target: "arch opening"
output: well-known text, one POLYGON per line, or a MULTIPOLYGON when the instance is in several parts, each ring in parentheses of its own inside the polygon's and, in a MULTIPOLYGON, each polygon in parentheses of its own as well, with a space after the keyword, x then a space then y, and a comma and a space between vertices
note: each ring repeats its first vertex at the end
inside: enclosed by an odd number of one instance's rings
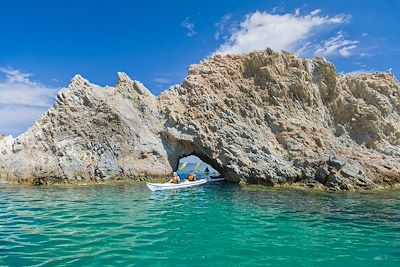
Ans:
POLYGON ((178 164, 177 168, 175 170, 180 177, 184 179, 188 176, 190 172, 193 172, 198 178, 215 177, 222 177, 221 173, 210 164, 203 160, 199 157, 197 155, 191 154, 189 155, 185 155, 180 158, 178 164))
MULTIPOLYGON (((209 156, 210 152, 207 148, 201 145, 202 144, 199 140, 195 141, 197 139, 193 136, 188 134, 184 134, 174 128, 167 128, 167 130, 162 133, 162 140, 163 144, 168 156, 168 160, 171 166, 174 171, 178 171, 181 165, 184 161, 187 156, 192 156, 192 160, 206 164, 209 166, 209 170, 215 170, 215 176, 222 176, 227 180, 234 182, 238 181, 238 179, 235 180, 230 178, 235 176, 230 175, 231 173, 230 169, 225 167, 227 166, 224 163, 221 159, 209 156)), ((190 168, 185 170, 190 172, 190 168)), ((184 175, 183 173, 180 174, 184 175)))

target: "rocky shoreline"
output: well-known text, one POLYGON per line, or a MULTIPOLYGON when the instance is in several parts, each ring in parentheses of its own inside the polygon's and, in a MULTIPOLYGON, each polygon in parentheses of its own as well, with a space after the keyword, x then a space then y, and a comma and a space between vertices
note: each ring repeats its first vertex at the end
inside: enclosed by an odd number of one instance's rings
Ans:
POLYGON ((168 177, 176 167, 181 157, 194 154, 217 170, 230 181, 273 186, 287 185, 323 188, 330 190, 360 190, 394 186, 400 183, 400 84, 390 72, 353 75, 337 75, 334 65, 322 58, 303 59, 295 54, 287 52, 278 52, 267 50, 236 56, 215 56, 189 68, 189 74, 181 86, 175 86, 156 97, 139 82, 131 80, 125 73, 118 73, 118 81, 115 87, 101 87, 91 83, 78 75, 73 78, 70 85, 59 92, 55 105, 44 114, 23 134, 16 138, 0 136, 0 179, 12 183, 52 184, 57 183, 104 182, 122 177, 126 179, 143 180, 153 177, 168 177))

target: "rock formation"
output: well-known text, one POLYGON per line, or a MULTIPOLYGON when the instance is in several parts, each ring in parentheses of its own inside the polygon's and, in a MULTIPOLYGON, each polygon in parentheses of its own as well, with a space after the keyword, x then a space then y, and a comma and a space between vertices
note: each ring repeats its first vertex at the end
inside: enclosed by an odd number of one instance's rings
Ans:
POLYGON ((9 138, 0 143, 0 176, 10 181, 40 183, 90 180, 99 181, 115 178, 133 177, 137 178, 159 176, 172 172, 160 135, 163 125, 163 120, 158 111, 157 99, 141 83, 131 80, 125 73, 118 73, 118 82, 116 87, 100 87, 90 83, 78 75, 73 78, 69 87, 60 91, 52 108, 38 119, 34 125, 25 133, 13 140, 9 138))
POLYGON ((295 54, 287 52, 276 52, 268 50, 237 56, 215 56, 199 64, 190 67, 188 76, 181 86, 174 86, 156 98, 139 82, 130 80, 125 74, 119 73, 116 87, 99 87, 78 76, 74 77, 70 85, 59 93, 55 105, 37 121, 26 133, 15 139, 4 137, 0 140, 0 177, 11 182, 27 182, 38 183, 55 182, 98 181, 121 178, 143 179, 170 175, 182 156, 195 154, 221 172, 228 180, 270 185, 284 185, 291 184, 347 190, 390 186, 400 182, 400 84, 391 73, 382 73, 351 75, 337 75, 334 66, 323 58, 301 59, 295 54))

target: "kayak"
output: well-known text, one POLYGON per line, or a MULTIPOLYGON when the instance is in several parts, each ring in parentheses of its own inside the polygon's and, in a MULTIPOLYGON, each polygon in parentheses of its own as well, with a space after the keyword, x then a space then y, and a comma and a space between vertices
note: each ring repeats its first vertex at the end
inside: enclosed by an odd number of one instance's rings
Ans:
POLYGON ((207 182, 212 182, 225 181, 225 178, 221 177, 223 178, 207 178, 207 182))
POLYGON ((224 181, 225 179, 223 176, 219 175, 217 176, 211 176, 206 178, 207 180, 207 182, 213 182, 224 181))
POLYGON ((191 181, 185 180, 182 182, 178 184, 168 182, 166 183, 146 183, 147 186, 151 191, 166 190, 178 189, 191 187, 207 183, 207 179, 199 179, 201 180, 191 181))

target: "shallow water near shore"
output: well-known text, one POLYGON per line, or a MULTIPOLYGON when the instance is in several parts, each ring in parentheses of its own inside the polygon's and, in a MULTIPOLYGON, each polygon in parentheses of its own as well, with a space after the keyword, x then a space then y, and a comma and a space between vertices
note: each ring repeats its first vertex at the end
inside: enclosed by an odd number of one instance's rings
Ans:
POLYGON ((400 266, 400 190, 382 190, 359 193, 331 193, 272 188, 260 191, 247 191, 237 185, 226 183, 217 183, 178 191, 151 192, 142 184, 130 184, 63 187, 37 187, 0 185, 0 266, 189 266, 400 266))

